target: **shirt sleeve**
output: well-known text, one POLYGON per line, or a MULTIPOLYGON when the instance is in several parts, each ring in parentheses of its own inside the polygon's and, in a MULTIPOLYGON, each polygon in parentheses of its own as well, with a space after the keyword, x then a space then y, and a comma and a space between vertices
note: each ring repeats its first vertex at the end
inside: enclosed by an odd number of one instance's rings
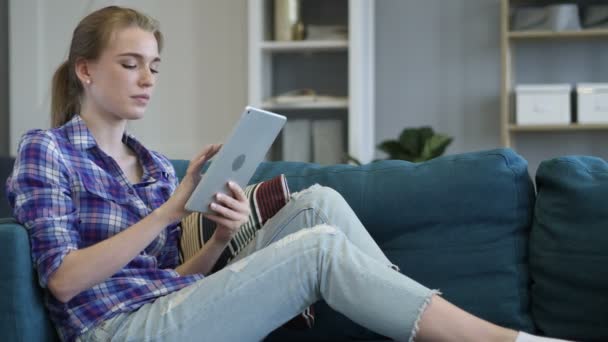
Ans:
POLYGON ((39 277, 39 283, 43 288, 47 286, 50 275, 56 271, 65 257, 70 251, 78 249, 79 241, 79 235, 76 227, 77 213, 71 197, 70 178, 61 154, 55 141, 48 132, 37 130, 26 133, 20 142, 18 154, 11 177, 7 181, 7 192, 14 216, 18 222, 25 226, 29 233, 32 258, 39 277))

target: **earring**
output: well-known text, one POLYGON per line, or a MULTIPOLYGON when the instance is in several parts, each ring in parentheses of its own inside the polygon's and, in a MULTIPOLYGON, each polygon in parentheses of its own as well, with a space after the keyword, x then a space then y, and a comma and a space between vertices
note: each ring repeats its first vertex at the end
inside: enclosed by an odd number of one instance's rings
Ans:
POLYGON ((87 85, 91 83, 91 80, 90 79, 86 79, 85 83, 87 84, 87 85))

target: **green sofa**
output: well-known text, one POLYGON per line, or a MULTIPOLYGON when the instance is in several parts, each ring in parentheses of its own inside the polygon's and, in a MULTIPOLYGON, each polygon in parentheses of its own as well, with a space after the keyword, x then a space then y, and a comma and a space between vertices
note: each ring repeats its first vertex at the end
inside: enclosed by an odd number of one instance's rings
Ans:
MULTIPOLYGON (((390 259, 401 267, 402 272, 431 288, 439 288, 448 300, 477 315, 501 325, 546 335, 586 341, 608 341, 608 176, 608 163, 593 157, 563 157, 543 162, 536 176, 536 189, 528 173, 527 162, 511 149, 497 149, 441 157, 427 162, 415 164, 402 161, 381 161, 361 166, 342 165, 322 166, 314 164, 290 162, 267 162, 260 165, 251 182, 257 182, 284 173, 291 191, 295 192, 316 183, 332 187, 343 195, 390 259)), ((27 233, 24 228, 7 218, 0 226, 0 329, 9 341, 54 341, 56 337, 44 308, 31 264, 27 233)), ((299 331, 280 328, 267 337, 267 341, 376 340, 381 337, 355 324, 320 301, 315 305, 316 323, 313 329, 299 331)), ((174 160, 176 173, 182 177, 188 161, 174 160)))

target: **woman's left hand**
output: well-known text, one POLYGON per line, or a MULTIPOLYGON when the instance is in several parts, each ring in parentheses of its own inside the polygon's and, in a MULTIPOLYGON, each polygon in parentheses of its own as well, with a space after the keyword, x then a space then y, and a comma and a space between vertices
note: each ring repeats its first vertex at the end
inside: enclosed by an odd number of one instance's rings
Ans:
POLYGON ((240 226, 247 222, 250 211, 250 206, 247 198, 244 193, 243 189, 237 184, 233 182, 228 182, 228 188, 232 191, 232 196, 219 193, 215 195, 215 201, 210 204, 210 209, 217 214, 205 214, 205 217, 215 222, 217 226, 212 238, 216 241, 222 243, 228 243, 236 234, 239 230, 240 226))

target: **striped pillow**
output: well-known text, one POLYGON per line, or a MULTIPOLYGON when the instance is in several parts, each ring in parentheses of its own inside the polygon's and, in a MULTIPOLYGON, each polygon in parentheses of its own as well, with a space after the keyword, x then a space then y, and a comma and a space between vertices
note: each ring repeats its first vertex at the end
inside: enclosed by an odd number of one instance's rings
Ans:
MULTIPOLYGON (((250 185, 244 188, 245 195, 248 199, 250 204, 251 213, 247 222, 241 226, 240 230, 231 241, 219 260, 216 264, 216 268, 213 272, 222 268, 246 246, 255 236, 257 232, 269 218, 273 216, 289 201, 290 195, 285 176, 280 175, 270 180, 250 185)), ((212 235, 215 229, 215 223, 205 217, 200 213, 194 212, 182 220, 182 235, 180 241, 180 262, 184 262, 193 256, 212 235)))
MULTIPOLYGON (((285 176, 281 174, 269 180, 249 185, 244 190, 245 194, 249 201, 251 210, 248 222, 241 226, 240 230, 230 242, 219 258, 211 272, 211 274, 221 269, 244 248, 247 244, 253 240, 258 230, 262 228, 266 221, 275 215, 290 199, 290 193, 285 176)), ((180 264, 193 256, 213 234, 216 223, 204 217, 201 213, 194 212, 181 221, 182 233, 180 241, 180 264)), ((287 323, 286 327, 298 329, 310 328, 314 323, 314 316, 313 307, 309 306, 304 312, 287 323)))

